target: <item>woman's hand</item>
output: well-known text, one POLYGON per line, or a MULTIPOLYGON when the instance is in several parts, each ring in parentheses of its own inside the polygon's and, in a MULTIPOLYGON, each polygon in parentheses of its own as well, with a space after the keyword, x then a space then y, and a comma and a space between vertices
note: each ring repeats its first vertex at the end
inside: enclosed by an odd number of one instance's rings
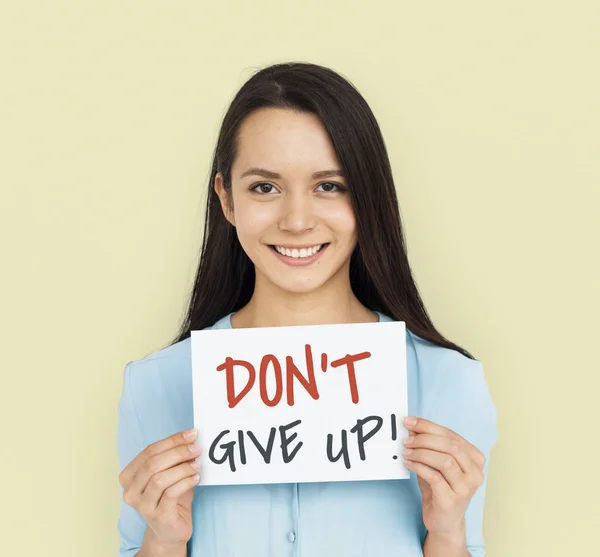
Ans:
POLYGON ((406 448, 404 452, 405 466, 416 473, 422 496, 423 523, 429 532, 452 538, 464 538, 465 532, 464 515, 470 500, 484 480, 483 468, 485 461, 484 455, 475 447, 453 431, 425 419, 408 417, 404 422, 410 436, 404 441, 406 448))
POLYGON ((198 445, 192 443, 196 436, 196 431, 186 438, 186 432, 180 432, 149 445, 141 452, 120 472, 119 481, 124 489, 123 498, 126 503, 137 510, 144 519, 152 532, 154 541, 164 547, 180 547, 188 542, 192 534, 192 524, 191 507, 194 495, 194 487, 198 485, 198 477, 199 466, 196 459, 200 451, 198 445))

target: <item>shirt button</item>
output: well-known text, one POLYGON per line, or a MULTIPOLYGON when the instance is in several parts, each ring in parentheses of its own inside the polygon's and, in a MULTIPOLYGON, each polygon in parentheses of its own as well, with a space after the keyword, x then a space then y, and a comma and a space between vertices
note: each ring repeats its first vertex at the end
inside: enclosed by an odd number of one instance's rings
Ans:
POLYGON ((288 540, 290 543, 294 543, 296 539, 296 535, 295 532, 291 531, 288 534, 288 540))

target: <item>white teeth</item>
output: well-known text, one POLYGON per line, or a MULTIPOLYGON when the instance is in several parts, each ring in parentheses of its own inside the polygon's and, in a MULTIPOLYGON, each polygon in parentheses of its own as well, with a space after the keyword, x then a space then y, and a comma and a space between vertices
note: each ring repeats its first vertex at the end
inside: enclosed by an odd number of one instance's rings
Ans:
POLYGON ((289 249, 278 246, 275 246, 276 251, 281 254, 289 257, 298 258, 304 258, 309 257, 315 254, 322 248, 323 244, 318 245, 307 248, 295 249, 289 249))

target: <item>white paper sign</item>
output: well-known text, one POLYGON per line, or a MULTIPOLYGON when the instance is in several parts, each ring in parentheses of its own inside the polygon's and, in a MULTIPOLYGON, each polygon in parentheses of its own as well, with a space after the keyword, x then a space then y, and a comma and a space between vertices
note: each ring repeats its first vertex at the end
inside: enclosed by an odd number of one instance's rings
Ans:
POLYGON ((408 434, 401 421, 407 414, 406 337, 405 322, 393 322, 238 329, 211 329, 191 332, 194 425, 198 430, 197 442, 202 447, 200 485, 246 484, 391 479, 404 479, 410 477, 401 457, 402 441, 408 434))

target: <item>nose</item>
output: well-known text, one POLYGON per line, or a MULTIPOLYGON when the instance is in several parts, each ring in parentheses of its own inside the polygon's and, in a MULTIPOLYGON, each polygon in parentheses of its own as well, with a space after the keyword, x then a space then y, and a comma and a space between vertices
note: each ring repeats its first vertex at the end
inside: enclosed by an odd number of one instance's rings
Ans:
POLYGON ((295 194, 289 194, 283 198, 281 208, 281 214, 279 220, 279 226, 280 230, 298 234, 311 230, 315 227, 317 218, 314 205, 310 197, 299 193, 295 194))

